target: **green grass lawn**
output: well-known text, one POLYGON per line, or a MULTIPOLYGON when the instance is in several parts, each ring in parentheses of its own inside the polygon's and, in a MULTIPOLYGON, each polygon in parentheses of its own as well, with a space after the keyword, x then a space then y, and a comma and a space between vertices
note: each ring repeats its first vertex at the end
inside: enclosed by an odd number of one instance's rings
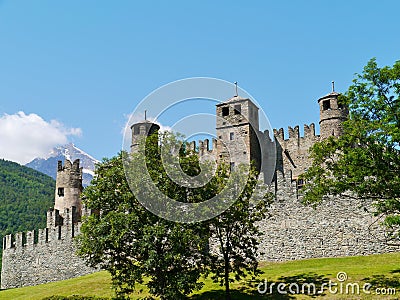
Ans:
MULTIPOLYGON (((365 256, 315 259, 294 261, 279 263, 261 263, 261 268, 265 273, 260 276, 260 280, 267 280, 269 288, 275 282, 271 293, 260 295, 257 291, 257 283, 253 283, 254 287, 249 287, 243 282, 232 284, 233 294, 233 299, 310 299, 314 298, 333 299, 400 299, 400 253, 365 256), (335 283, 340 283, 336 277, 338 272, 346 272, 348 278, 343 283, 343 292, 334 294, 330 293, 327 287, 322 294, 310 295, 299 294, 295 295, 289 293, 285 295, 277 292, 276 285, 285 283, 287 292, 291 283, 296 283, 301 288, 302 283, 314 283, 319 291, 322 284, 327 284, 330 280, 335 283), (396 294, 389 296, 377 296, 374 289, 379 288, 396 288, 396 294), (360 287, 360 294, 345 294, 346 283, 358 283, 360 287), (370 288, 371 294, 364 294, 362 288, 365 283, 369 283, 373 286, 370 288)), ((53 295, 79 295, 105 297, 112 297, 110 277, 107 272, 102 271, 97 273, 68 280, 29 287, 0 291, 0 299, 40 299, 53 295)), ((223 289, 209 279, 204 279, 205 285, 202 290, 189 297, 193 300, 223 299, 223 289)), ((139 286, 144 292, 133 293, 132 300, 148 295, 144 286, 139 286)))

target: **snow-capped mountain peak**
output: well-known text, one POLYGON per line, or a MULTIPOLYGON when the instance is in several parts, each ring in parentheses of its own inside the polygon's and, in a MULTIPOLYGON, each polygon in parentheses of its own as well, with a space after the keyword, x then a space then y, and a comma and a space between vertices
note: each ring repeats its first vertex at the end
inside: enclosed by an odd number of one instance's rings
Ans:
POLYGON ((36 158, 27 164, 25 165, 46 174, 56 179, 57 169, 57 163, 59 160, 64 161, 67 159, 71 161, 78 159, 80 159, 80 165, 83 169, 83 185, 85 186, 89 185, 94 175, 95 164, 99 162, 98 160, 93 157, 77 147, 72 143, 71 143, 53 148, 45 158, 36 158))

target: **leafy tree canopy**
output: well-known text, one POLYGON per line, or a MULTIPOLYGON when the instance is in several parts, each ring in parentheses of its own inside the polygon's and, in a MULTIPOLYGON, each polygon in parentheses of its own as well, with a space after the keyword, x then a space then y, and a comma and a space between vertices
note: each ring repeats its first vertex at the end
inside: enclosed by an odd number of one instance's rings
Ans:
MULTIPOLYGON (((110 159, 105 159, 98 165, 92 185, 86 188, 83 193, 83 201, 87 207, 99 212, 85 219, 78 237, 79 253, 93 266, 98 266, 111 272, 113 284, 118 296, 125 296, 135 289, 135 284, 145 282, 151 294, 166 299, 180 299, 203 285, 198 282, 201 274, 213 273, 213 279, 226 286, 229 300, 229 285, 232 281, 241 279, 247 274, 258 275, 256 254, 260 232, 254 223, 265 216, 266 206, 265 198, 255 203, 250 200, 257 181, 256 173, 252 171, 241 176, 237 171, 238 180, 228 181, 231 172, 222 164, 215 169, 214 176, 202 187, 188 187, 171 180, 178 168, 165 169, 161 157, 160 144, 166 145, 167 156, 179 154, 179 166, 188 176, 195 177, 204 172, 208 173, 214 169, 206 163, 200 163, 197 155, 178 143, 179 137, 167 132, 159 136, 154 134, 146 139, 146 147, 138 149, 135 153, 129 154, 123 152, 110 159), (161 191, 170 198, 183 203, 198 203, 214 197, 227 187, 231 188, 240 180, 245 180, 244 189, 225 194, 219 203, 233 202, 229 198, 237 192, 240 196, 228 210, 214 219, 202 222, 184 223, 169 221, 151 213, 140 203, 130 189, 139 190, 144 193, 151 193, 150 189, 138 187, 153 184, 161 191), (150 174, 150 179, 127 181, 135 176, 142 178, 143 171, 138 165, 145 152, 146 170, 150 174), (211 234, 215 237, 216 243, 215 250, 209 251, 211 234), (129 157, 128 169, 124 171, 123 162, 129 157)), ((148 194, 149 199, 155 195, 148 194)))
MULTIPOLYGON (((115 290, 118 296, 125 296, 134 290, 136 283, 142 283, 145 277, 149 279, 146 284, 151 294, 164 299, 180 299, 194 290, 201 288, 202 284, 198 280, 204 268, 204 253, 206 253, 209 237, 207 228, 201 223, 186 224, 169 221, 152 214, 135 198, 131 191, 125 176, 123 164, 123 157, 129 154, 122 153, 110 159, 106 159, 96 168, 96 176, 91 186, 87 187, 83 193, 84 204, 91 209, 98 210, 99 214, 93 214, 84 220, 81 230, 82 234, 78 236, 79 254, 86 258, 90 265, 102 267, 110 272, 115 290)), ((146 144, 146 160, 149 172, 157 185, 172 198, 180 202, 193 201, 186 188, 181 188, 170 180, 162 166, 156 133, 148 138, 146 144)), ((190 174, 196 174, 198 165, 197 158, 189 153, 182 150, 180 162, 185 170, 190 174)), ((132 157, 132 168, 135 168, 135 156, 141 153, 134 153, 132 157)), ((162 138, 170 140, 173 136, 166 133, 162 138)), ((139 172, 135 176, 142 176, 139 172)))
POLYGON ((371 59, 364 68, 362 74, 357 74, 347 92, 339 97, 339 101, 349 107, 349 118, 343 124, 344 134, 338 138, 331 137, 314 145, 311 149, 312 165, 303 176, 307 182, 304 198, 304 202, 315 204, 319 202, 327 195, 339 195, 373 200, 376 207, 376 215, 385 215, 385 223, 389 228, 394 229, 400 225, 400 87, 400 61, 395 62, 393 66, 378 67, 375 59, 371 59))

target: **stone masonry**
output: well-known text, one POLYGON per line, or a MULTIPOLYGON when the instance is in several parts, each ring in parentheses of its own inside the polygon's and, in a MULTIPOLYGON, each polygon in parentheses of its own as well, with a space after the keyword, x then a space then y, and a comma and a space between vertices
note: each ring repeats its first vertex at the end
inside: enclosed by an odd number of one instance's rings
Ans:
POLYGON ((387 243, 385 232, 380 224, 381 220, 372 216, 373 209, 369 201, 360 201, 330 197, 315 208, 301 204, 299 196, 299 188, 290 171, 284 175, 277 171, 276 186, 276 198, 269 212, 270 218, 258 223, 264 234, 261 238, 260 249, 260 259, 267 261, 280 261, 311 258, 365 255, 400 251, 399 246, 393 246, 387 243))
MULTIPOLYGON (((311 164, 308 151, 313 144, 330 136, 339 136, 342 132, 342 123, 348 115, 348 109, 338 103, 339 94, 334 91, 318 100, 320 115, 320 135, 316 134, 314 124, 304 125, 304 136, 300 136, 299 126, 288 127, 288 138, 282 128, 274 131, 274 139, 271 139, 268 131, 260 132, 259 127, 258 107, 250 100, 236 96, 216 106, 216 123, 217 139, 189 143, 190 148, 197 151, 200 157, 213 157, 216 162, 225 161, 233 168, 240 163, 254 161, 256 166, 264 175, 265 189, 275 192, 276 196, 270 210, 270 217, 258 223, 264 234, 261 238, 259 258, 263 260, 278 261, 322 257, 361 255, 399 251, 399 247, 388 245, 383 228, 379 224, 380 220, 373 217, 371 203, 331 197, 315 208, 301 204, 300 190, 303 183, 298 178, 311 164), (276 156, 267 152, 261 157, 262 149, 272 149, 276 149, 276 156), (265 171, 275 166, 272 172, 265 171), (266 173, 271 173, 271 178, 267 177, 266 173)), ((86 266, 83 260, 76 256, 73 239, 79 232, 81 216, 92 213, 83 208, 80 197, 82 189, 82 172, 78 161, 72 162, 66 161, 64 166, 59 161, 55 195, 55 207, 47 213, 47 227, 36 232, 19 233, 4 237, 1 288, 8 288, 32 285, 71 278, 97 271, 86 266)), ((159 129, 157 125, 146 120, 132 125, 132 142, 131 151, 137 151, 140 138, 159 129)))

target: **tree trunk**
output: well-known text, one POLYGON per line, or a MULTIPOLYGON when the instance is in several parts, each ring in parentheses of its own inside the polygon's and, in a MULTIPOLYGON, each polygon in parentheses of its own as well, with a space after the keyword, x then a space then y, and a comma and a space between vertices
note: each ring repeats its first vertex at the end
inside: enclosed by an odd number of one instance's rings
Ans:
POLYGON ((231 300, 230 289, 229 274, 230 268, 229 261, 229 257, 226 253, 226 255, 224 255, 225 267, 225 275, 224 273, 225 281, 225 289, 226 295, 225 299, 227 300, 231 300))

